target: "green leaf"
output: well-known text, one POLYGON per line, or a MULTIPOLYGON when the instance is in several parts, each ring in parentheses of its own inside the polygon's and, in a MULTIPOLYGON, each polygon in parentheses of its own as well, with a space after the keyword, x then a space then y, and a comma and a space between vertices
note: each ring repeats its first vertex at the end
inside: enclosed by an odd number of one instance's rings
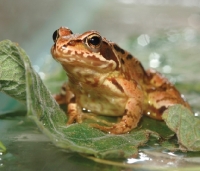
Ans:
POLYGON ((25 79, 24 64, 22 59, 21 58, 24 54, 24 53, 19 47, 18 49, 18 45, 13 43, 13 46, 10 45, 12 44, 9 40, 5 40, 0 43, 0 91, 4 92, 9 95, 19 100, 25 102, 26 100, 26 86, 25 79))
POLYGON ((190 110, 185 107, 181 105, 174 105, 164 112, 163 117, 167 125, 171 130, 175 132, 178 138, 178 140, 179 144, 182 146, 181 148, 191 151, 200 151, 200 119, 194 116, 190 110))
POLYGON ((52 97, 50 93, 47 89, 38 75, 33 69, 31 65, 28 57, 22 49, 16 44, 8 40, 0 42, 0 65, 1 70, 0 75, 0 80, 1 90, 19 100, 26 101, 27 106, 29 115, 33 118, 42 131, 47 135, 56 146, 60 147, 69 151, 73 151, 81 153, 93 155, 97 157, 104 158, 116 158, 129 157, 133 156, 137 154, 137 147, 143 144, 148 141, 148 133, 144 130, 132 131, 128 134, 120 135, 113 135, 104 133, 97 129, 90 127, 88 123, 77 124, 73 124, 69 126, 66 126, 66 122, 67 118, 64 112, 60 108, 59 106, 52 97), (15 83, 13 86, 13 82, 15 83))
MULTIPOLYGON (((178 145, 176 142, 171 141, 167 140, 169 141, 163 141, 161 144, 161 146, 165 149, 172 151, 176 151, 179 150, 178 145)), ((173 138, 173 140, 174 140, 174 139, 173 138)))
POLYGON ((169 129, 164 121, 160 121, 150 118, 146 116, 143 116, 142 120, 141 118, 141 125, 140 125, 142 129, 149 130, 154 132, 158 134, 159 134, 159 136, 163 137, 161 138, 167 139, 172 138, 170 137, 174 136, 174 132, 169 129))
POLYGON ((0 140, 0 152, 4 152, 2 153, 6 152, 6 148, 0 140))

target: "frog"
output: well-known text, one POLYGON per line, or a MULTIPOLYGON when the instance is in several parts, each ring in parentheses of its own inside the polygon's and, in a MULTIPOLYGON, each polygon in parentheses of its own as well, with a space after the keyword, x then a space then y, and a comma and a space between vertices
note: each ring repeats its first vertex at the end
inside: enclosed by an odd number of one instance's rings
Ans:
POLYGON ((146 115, 151 118, 158 120, 162 120, 162 115, 165 110, 176 104, 180 104, 190 109, 191 107, 181 94, 169 80, 160 73, 153 69, 146 70, 138 59, 115 43, 101 36, 99 32, 93 30, 85 32, 81 34, 75 34, 67 27, 61 27, 53 33, 53 39, 54 43, 51 49, 52 57, 61 64, 67 75, 68 81, 62 85, 60 94, 55 95, 54 97, 58 104, 67 104, 67 109, 66 113, 68 117, 66 125, 70 125, 74 123, 82 123, 85 118, 90 115, 116 117, 121 118, 116 123, 101 125, 103 124, 95 123, 91 126, 105 132, 112 134, 123 134, 128 133, 137 127, 143 115, 146 115))

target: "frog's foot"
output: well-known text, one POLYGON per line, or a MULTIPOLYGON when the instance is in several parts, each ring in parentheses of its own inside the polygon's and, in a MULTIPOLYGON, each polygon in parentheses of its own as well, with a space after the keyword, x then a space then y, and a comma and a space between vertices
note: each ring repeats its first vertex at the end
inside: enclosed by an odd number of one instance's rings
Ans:
POLYGON ((91 124, 91 126, 100 130, 104 132, 106 132, 110 134, 110 133, 113 134, 121 134, 129 132, 131 129, 127 127, 126 129, 124 126, 124 125, 115 124, 115 125, 110 127, 108 126, 104 126, 97 124, 91 124))
POLYGON ((99 118, 98 119, 98 115, 90 113, 91 114, 82 114, 82 120, 83 120, 87 119, 97 123, 99 123, 103 124, 107 126, 111 126, 115 124, 113 123, 112 123, 103 119, 99 118))
POLYGON ((104 126, 97 124, 91 124, 92 127, 100 129, 101 131, 113 134, 122 134, 130 132, 132 129, 136 127, 137 126, 129 126, 124 122, 120 122, 116 124, 115 124, 112 126, 104 126))
POLYGON ((81 123, 82 121, 82 115, 78 112, 76 103, 71 103, 69 104, 68 105, 68 109, 67 114, 68 118, 67 125, 69 125, 75 123, 81 123))
POLYGON ((132 112, 126 111, 126 115, 123 116, 121 121, 120 122, 115 124, 112 126, 104 126, 97 124, 91 124, 92 127, 97 128, 105 132, 107 132, 113 134, 122 134, 130 132, 133 128, 137 127, 137 125, 141 117, 141 115, 133 115, 136 113, 132 112))

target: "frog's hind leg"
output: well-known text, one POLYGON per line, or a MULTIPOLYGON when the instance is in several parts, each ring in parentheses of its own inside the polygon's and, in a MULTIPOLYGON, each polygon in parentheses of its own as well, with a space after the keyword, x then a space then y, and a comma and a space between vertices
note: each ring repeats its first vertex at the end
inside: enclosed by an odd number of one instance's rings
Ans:
POLYGON ((174 85, 169 82, 167 78, 164 77, 159 73, 151 69, 146 72, 148 73, 150 80, 149 78, 149 82, 146 87, 147 97, 147 102, 144 113, 150 117, 155 119, 162 120, 162 115, 165 110, 170 106, 174 105, 175 104, 181 104, 190 109, 191 111, 191 109, 188 103, 183 99, 181 94, 179 92, 175 87, 174 85))
POLYGON ((130 98, 127 103, 126 106, 126 110, 125 108, 124 114, 120 122, 117 123, 110 127, 98 125, 99 124, 92 124, 91 126, 99 129, 105 132, 111 133, 114 134, 121 134, 126 133, 130 131, 134 128, 137 127, 138 123, 139 122, 142 115, 143 110, 142 110, 143 108, 141 104, 142 103, 135 102, 137 101, 133 98, 130 98))

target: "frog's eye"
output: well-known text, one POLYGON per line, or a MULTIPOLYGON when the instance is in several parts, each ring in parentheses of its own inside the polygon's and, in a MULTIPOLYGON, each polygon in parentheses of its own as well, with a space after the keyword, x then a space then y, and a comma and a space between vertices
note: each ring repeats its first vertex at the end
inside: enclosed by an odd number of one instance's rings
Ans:
POLYGON ((89 47, 93 49, 96 49, 100 47, 102 40, 101 36, 97 34, 93 34, 91 35, 86 38, 86 42, 89 47))
POLYGON ((59 34, 57 29, 56 32, 55 30, 52 37, 54 42, 57 42, 55 41, 59 38, 59 34))

